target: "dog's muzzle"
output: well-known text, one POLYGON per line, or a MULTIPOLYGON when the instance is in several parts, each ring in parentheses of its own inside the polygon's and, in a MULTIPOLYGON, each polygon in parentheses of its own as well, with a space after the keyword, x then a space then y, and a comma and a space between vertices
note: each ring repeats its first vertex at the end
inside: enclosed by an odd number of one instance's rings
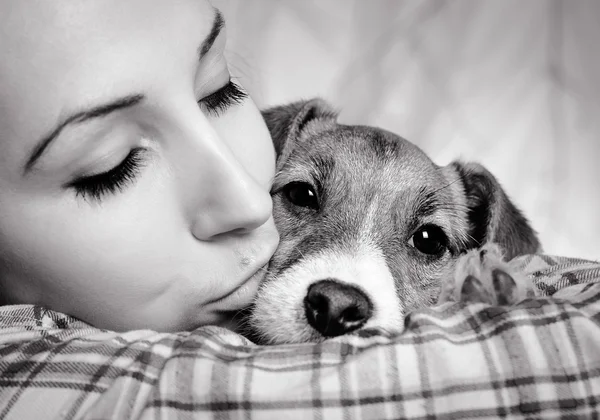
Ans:
POLYGON ((316 330, 325 337, 333 337, 349 333, 363 326, 371 316, 373 310, 373 306, 366 294, 357 287, 331 279, 325 279, 311 284, 304 300, 305 313, 308 323, 316 330))

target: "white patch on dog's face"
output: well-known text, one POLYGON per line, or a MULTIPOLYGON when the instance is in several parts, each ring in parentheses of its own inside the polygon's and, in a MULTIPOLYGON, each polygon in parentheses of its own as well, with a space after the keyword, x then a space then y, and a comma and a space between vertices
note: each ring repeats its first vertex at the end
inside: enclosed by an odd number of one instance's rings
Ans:
POLYGON ((403 310, 395 288, 394 280, 381 251, 371 244, 361 244, 354 252, 350 253, 339 250, 326 249, 302 260, 282 273, 278 278, 272 279, 265 283, 259 292, 250 321, 253 328, 259 332, 263 340, 273 344, 321 341, 326 339, 308 324, 305 313, 304 299, 310 285, 320 280, 333 279, 359 287, 369 298, 373 306, 372 316, 362 328, 379 328, 390 332, 401 331, 403 320, 403 310))
MULTIPOLYGON (((365 216, 363 220, 361 229, 359 233, 359 241, 362 243, 369 243, 372 241, 371 236, 372 236, 373 226, 377 216, 378 208, 378 200, 373 200, 369 205, 365 213, 365 216)), ((369 248, 373 248, 372 246, 369 248)), ((381 254, 381 252, 378 253, 381 254)))

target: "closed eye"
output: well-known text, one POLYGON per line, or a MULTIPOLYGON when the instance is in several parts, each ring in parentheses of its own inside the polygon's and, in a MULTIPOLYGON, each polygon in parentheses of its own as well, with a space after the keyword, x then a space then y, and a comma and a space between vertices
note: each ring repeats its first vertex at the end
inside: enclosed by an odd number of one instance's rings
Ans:
POLYGON ((220 116, 232 106, 239 104, 245 100, 248 96, 246 92, 237 84, 231 80, 221 88, 207 96, 199 100, 198 103, 208 114, 216 117, 220 116))
POLYGON ((104 196, 108 194, 113 194, 122 190, 130 184, 134 182, 145 161, 144 155, 147 149, 139 147, 131 150, 130 152, 122 162, 108 171, 90 176, 80 178, 68 184, 66 188, 73 188, 78 196, 85 198, 91 198, 97 201, 101 201, 104 196))

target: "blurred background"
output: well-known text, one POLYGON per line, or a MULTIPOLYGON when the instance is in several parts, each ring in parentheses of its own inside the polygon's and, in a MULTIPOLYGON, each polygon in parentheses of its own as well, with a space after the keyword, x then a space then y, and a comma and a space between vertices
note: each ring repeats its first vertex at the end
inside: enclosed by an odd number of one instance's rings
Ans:
POLYGON ((226 16, 228 31, 228 55, 233 76, 240 79, 260 107, 321 95, 341 110, 341 123, 376 125, 399 134, 421 147, 438 165, 459 158, 479 161, 494 173, 540 235, 546 253, 600 260, 600 1, 586 0, 213 0, 226 16))

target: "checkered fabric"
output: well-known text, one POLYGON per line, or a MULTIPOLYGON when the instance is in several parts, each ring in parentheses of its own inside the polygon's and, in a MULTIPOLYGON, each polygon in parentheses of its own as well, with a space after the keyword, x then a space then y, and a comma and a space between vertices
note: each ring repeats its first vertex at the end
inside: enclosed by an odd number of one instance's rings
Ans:
POLYGON ((479 304, 449 304, 413 313, 407 318, 405 333, 394 337, 377 334, 343 337, 316 344, 264 347, 254 345, 238 335, 216 327, 204 327, 191 332, 171 334, 142 331, 119 333, 99 330, 70 317, 35 306, 9 306, 0 308, 0 419, 173 419, 177 418, 236 419, 370 419, 495 418, 502 417, 535 419, 600 418, 600 264, 587 261, 543 256, 526 256, 511 262, 531 275, 544 296, 506 309, 479 304))

